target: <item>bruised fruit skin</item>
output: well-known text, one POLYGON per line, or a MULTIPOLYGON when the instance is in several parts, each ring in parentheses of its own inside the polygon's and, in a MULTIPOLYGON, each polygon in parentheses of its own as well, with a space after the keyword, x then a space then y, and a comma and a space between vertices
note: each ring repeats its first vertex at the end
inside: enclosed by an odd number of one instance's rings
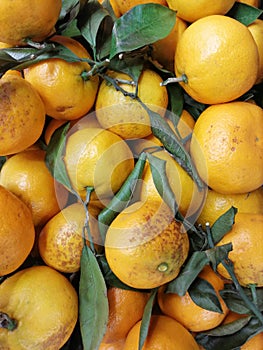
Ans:
POLYGON ((147 201, 144 203, 140 201, 133 204, 120 213, 110 225, 106 235, 105 246, 105 250, 106 258, 112 270, 120 280, 132 287, 146 289, 154 288, 172 280, 179 274, 180 269, 188 254, 189 248, 189 242, 187 233, 181 231, 182 227, 178 222, 174 220, 172 213, 168 207, 164 202, 154 201, 147 201))

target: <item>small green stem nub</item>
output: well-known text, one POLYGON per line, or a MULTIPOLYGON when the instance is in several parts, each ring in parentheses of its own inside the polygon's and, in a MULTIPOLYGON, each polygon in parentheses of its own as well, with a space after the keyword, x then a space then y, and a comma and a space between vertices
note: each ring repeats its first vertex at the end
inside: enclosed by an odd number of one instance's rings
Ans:
POLYGON ((188 79, 186 75, 184 74, 180 75, 182 76, 176 77, 171 77, 160 83, 161 86, 165 86, 171 83, 177 83, 182 82, 186 84, 188 83, 188 79))
POLYGON ((11 318, 8 314, 1 312, 0 313, 0 328, 4 328, 10 331, 12 331, 17 327, 17 323, 16 320, 11 318))

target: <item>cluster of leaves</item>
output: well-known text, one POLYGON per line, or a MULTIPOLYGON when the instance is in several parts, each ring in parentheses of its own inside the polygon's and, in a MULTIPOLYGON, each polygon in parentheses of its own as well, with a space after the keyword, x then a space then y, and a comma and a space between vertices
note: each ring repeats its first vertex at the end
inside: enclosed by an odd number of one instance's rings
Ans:
MULTIPOLYGON (((213 224, 212 228, 195 227, 178 212, 178 207, 166 175, 165 162, 156 157, 150 152, 145 151, 140 154, 133 170, 122 187, 109 204, 100 214, 98 219, 101 235, 104 239, 107 228, 115 217, 133 200, 133 194, 142 174, 146 161, 150 162, 156 188, 172 210, 177 220, 181 221, 187 228, 191 245, 190 254, 178 277, 167 285, 167 292, 183 295, 188 291, 192 299, 200 306, 216 312, 222 312, 219 301, 212 286, 197 276, 205 265, 209 264, 215 269, 220 262, 225 264, 233 280, 233 284, 228 284, 221 294, 230 309, 239 313, 246 313, 249 317, 198 335, 196 340, 207 349, 222 350, 237 349, 251 336, 263 330, 262 303, 263 291, 259 288, 242 288, 235 277, 233 266, 227 256, 232 248, 231 244, 216 248, 216 243, 229 231, 234 223, 236 209, 232 208, 213 224)), ((151 65, 152 69, 157 69, 164 79, 174 76, 173 72, 167 71, 151 59, 151 44, 169 34, 176 21, 176 13, 164 6, 155 4, 139 5, 119 18, 116 18, 108 0, 101 5, 95 0, 88 0, 83 3, 78 0, 63 0, 63 7, 56 27, 57 33, 76 38, 90 51, 92 59, 88 61, 92 67, 91 74, 97 74, 107 80, 107 68, 129 74, 136 84, 145 65, 151 65)), ((107 287, 112 286, 130 289, 127 285, 123 284, 111 271, 103 254, 98 255, 92 244, 90 249, 84 241, 80 273, 71 277, 79 291, 79 324, 70 341, 64 346, 63 350, 78 349, 92 350, 97 349, 106 329, 108 314, 107 287)), ((0 50, 0 75, 9 69, 21 70, 44 59, 58 57, 70 62, 81 60, 62 45, 47 40, 40 44, 29 42, 24 48, 10 48, 0 50)), ((154 135, 158 137, 166 148, 195 181, 200 190, 204 185, 183 145, 182 141, 159 115, 148 109, 135 94, 132 98, 138 99, 149 114, 154 135)), ((55 178, 72 192, 72 196, 78 196, 72 189, 63 161, 64 149, 69 128, 69 122, 55 132, 47 148, 46 164, 55 178)), ((169 112, 167 116, 177 126, 183 107, 197 119, 206 106, 195 101, 182 90, 180 85, 167 85, 169 96, 169 112)), ((228 15, 247 25, 262 15, 262 11, 240 3, 235 3, 228 15)), ((153 289, 144 313, 141 328, 139 349, 141 349, 146 338, 157 289, 153 289)), ((253 88, 240 99, 252 97, 262 106, 262 87, 253 88)), ((90 237, 88 215, 87 211, 87 222, 83 229, 84 237, 90 237)), ((82 204, 86 208, 92 189, 87 188, 87 200, 82 204)), ((110 81, 117 89, 121 90, 116 81, 110 81)), ((0 157, 0 168, 6 158, 0 157)))

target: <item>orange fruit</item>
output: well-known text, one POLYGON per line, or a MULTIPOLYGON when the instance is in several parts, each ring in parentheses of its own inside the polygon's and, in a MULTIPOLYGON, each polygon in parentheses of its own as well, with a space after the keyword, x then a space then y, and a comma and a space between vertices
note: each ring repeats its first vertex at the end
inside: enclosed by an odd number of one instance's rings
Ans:
POLYGON ((186 232, 180 232, 181 226, 173 217, 172 213, 166 204, 155 201, 147 201, 144 203, 139 201, 132 204, 121 212, 117 216, 110 225, 106 233, 105 246, 105 255, 109 265, 115 275, 124 283, 134 288, 150 289, 161 285, 174 279, 179 273, 180 269, 188 254, 189 246, 189 240, 186 232))
POLYGON ((183 0, 167 0, 168 6, 177 13, 177 16, 188 22, 193 22, 203 17, 211 15, 225 15, 231 8, 234 4, 236 0, 219 0, 215 1, 211 0, 202 0, 200 1, 190 0, 186 2, 183 0))
MULTIPOLYGON (((150 118, 147 112, 136 99, 133 99, 129 96, 125 96, 121 91, 117 91, 115 87, 104 80, 100 85, 95 107, 97 118, 102 127, 115 133, 125 139, 142 138, 151 134, 151 129, 150 118)), ((168 103, 168 95, 167 90, 160 85, 162 78, 154 70, 146 69, 141 72, 138 84, 138 96, 145 105, 149 108, 162 116, 165 114, 168 103)), ((120 87, 129 92, 130 93, 135 93, 135 86, 129 83, 133 80, 127 75, 123 73, 115 72, 112 71, 107 74, 113 79, 121 79, 120 87)))
MULTIPOLYGON (((142 348, 144 350, 198 350, 199 347, 191 333, 187 330, 178 322, 172 318, 164 315, 152 315, 149 329, 147 337, 145 342, 142 348)), ((137 350, 139 345, 139 337, 141 324, 141 320, 135 324, 135 325, 130 331, 127 337, 123 350, 137 350)))
POLYGON ((189 330, 195 332, 205 331, 213 328, 221 324, 227 313, 228 309, 220 295, 219 291, 224 288, 224 281, 214 272, 210 266, 206 266, 198 276, 211 284, 215 290, 220 302, 221 307, 223 311, 222 313, 207 310, 196 304, 191 298, 188 292, 182 297, 175 293, 165 293, 164 289, 160 289, 158 293, 158 303, 163 313, 168 316, 172 317, 189 330))
POLYGON ((237 0, 235 1, 240 2, 251 6, 258 7, 259 7, 260 3, 260 0, 237 0))
POLYGON ((115 2, 121 14, 123 14, 125 13, 135 6, 142 4, 153 3, 160 4, 166 6, 167 6, 166 0, 115 0, 115 2))
POLYGON ((63 185, 57 183, 52 176, 45 163, 45 151, 41 150, 25 150, 7 159, 2 168, 0 174, 0 184, 19 197, 30 209, 32 213, 33 221, 35 226, 42 226, 53 216, 60 211, 60 205, 65 205, 68 198, 68 192, 63 185))
POLYGON ((201 212, 199 217, 197 219, 197 223, 202 225, 204 228, 206 223, 209 223, 211 227, 217 219, 233 206, 237 208, 239 212, 252 213, 259 214, 263 214, 263 209, 262 205, 263 201, 263 186, 258 189, 248 193, 234 194, 222 194, 212 190, 208 189, 208 190, 204 205, 201 212))
POLYGON ((59 17, 62 5, 62 0, 39 0, 35 1, 27 0, 11 2, 7 0, 3 0, 0 5, 0 29, 1 27, 0 41, 14 45, 26 45, 26 39, 30 39, 34 41, 42 41, 54 32, 54 27, 59 17))
POLYGON ((184 81, 180 82, 181 86, 191 97, 199 102, 207 104, 214 104, 232 101, 236 99, 248 91, 254 84, 257 78, 259 61, 257 46, 250 32, 247 27, 231 17, 222 15, 210 15, 197 20, 188 26, 181 36, 176 48, 175 59, 175 73, 177 77, 183 77, 184 81))
POLYGON ((247 341, 246 342, 245 344, 240 347, 240 350, 261 350, 263 347, 263 332, 262 332, 255 335, 247 341))
MULTIPOLYGON (((232 243, 232 249, 229 254, 229 259, 234 263, 234 270, 239 282, 242 286, 246 286, 249 284, 256 284, 258 288, 263 286, 263 276, 261 272, 263 268, 263 247, 262 243, 263 227, 263 214, 237 213, 235 217, 235 222, 231 229, 220 241, 217 245, 220 246, 228 243, 232 243)), ((230 278, 229 274, 223 266, 219 263, 218 268, 218 272, 226 278, 230 278)))
POLYGON ((92 59, 87 50, 76 40, 69 37, 56 35, 52 39, 53 42, 63 45, 80 58, 78 62, 68 62, 59 58, 51 58, 32 65, 24 70, 25 79, 30 82, 39 93, 45 105, 46 113, 50 116, 56 119, 72 120, 80 118, 90 111, 95 101, 97 91, 99 83, 98 75, 85 78, 85 74, 90 71, 90 65, 81 59, 92 59))
POLYGON ((75 290, 67 278, 52 268, 45 266, 32 266, 32 267, 21 270, 5 280, 0 286, 0 308, 1 312, 5 313, 16 322, 16 326, 14 330, 9 330, 4 328, 0 328, 0 349, 6 349, 27 350, 31 349, 46 350, 60 349, 66 342, 72 333, 77 321, 78 313, 78 298, 75 290))
POLYGON ((138 291, 128 290, 115 287, 110 287, 107 292, 107 294, 109 305, 109 315, 107 327, 106 331, 99 349, 105 349, 106 344, 110 345, 118 343, 123 345, 129 331, 138 321, 142 319, 144 309, 149 297, 149 293, 138 291))
POLYGON ((45 110, 43 102, 38 94, 31 84, 21 77, 13 74, 8 74, 0 79, 0 103, 1 115, 0 132, 1 136, 0 141, 0 155, 4 156, 19 152, 34 144, 40 137, 44 127, 45 121, 45 110))
POLYGON ((157 41, 152 44, 153 50, 152 55, 153 59, 158 61, 162 66, 172 72, 174 68, 174 58, 177 44, 182 34, 188 25, 184 20, 177 16, 175 24, 173 28, 169 34, 164 38, 157 41))
POLYGON ((31 213, 29 208, 15 195, 0 185, 0 218, 1 222, 0 229, 0 253, 1 257, 0 266, 0 276, 6 275, 14 271, 22 265, 30 253, 34 243, 35 237, 35 232, 31 213))
MULTIPOLYGON (((86 116, 75 120, 70 121, 70 127, 69 134, 71 130, 71 129, 75 131, 75 130, 79 130, 86 127, 92 128, 90 127, 101 127, 96 117, 95 113, 91 113, 86 116), (73 126, 76 125, 76 127, 73 126)), ((44 138, 46 144, 48 144, 54 132, 61 126, 67 123, 69 121, 65 120, 60 120, 52 118, 48 123, 45 129, 44 138)))
POLYGON ((261 39, 263 35, 263 21, 262 19, 258 19, 248 26, 248 28, 254 39, 256 43, 258 49, 259 57, 259 63, 258 76, 256 82, 256 84, 261 83, 263 80, 263 44, 261 39))
POLYGON ((72 133, 68 138, 66 146, 64 159, 67 171, 73 187, 80 195, 84 200, 86 197, 86 186, 94 187, 94 196, 100 199, 113 197, 114 193, 119 189, 133 168, 134 164, 134 160, 130 149, 123 139, 113 132, 99 128, 83 128, 72 133))
MULTIPOLYGON (((42 229, 39 235, 38 244, 39 253, 45 263, 49 266, 61 272, 68 273, 72 273, 78 271, 80 267, 80 260, 84 241, 83 234, 83 229, 86 219, 86 212, 82 203, 73 203, 63 209, 51 218, 42 229)), ((94 207, 92 212, 89 207, 89 222, 92 238, 95 245, 100 243, 100 239, 98 230, 96 217, 94 215, 94 207)), ((87 238, 87 243, 89 246, 89 242, 87 238)))
POLYGON ((212 189, 220 193, 231 194, 246 193, 255 190, 261 186, 263 182, 263 169, 262 165, 263 153, 263 131, 262 127, 263 119, 263 111, 261 107, 251 103, 237 101, 228 103, 209 106, 199 117, 195 124, 190 147, 191 156, 201 177, 208 185, 212 189), (250 175, 253 168, 253 176, 250 175))

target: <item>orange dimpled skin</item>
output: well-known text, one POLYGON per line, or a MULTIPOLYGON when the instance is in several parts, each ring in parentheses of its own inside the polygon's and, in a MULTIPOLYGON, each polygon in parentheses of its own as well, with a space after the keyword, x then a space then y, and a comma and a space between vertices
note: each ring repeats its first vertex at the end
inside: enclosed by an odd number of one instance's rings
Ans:
POLYGON ((20 76, 8 74, 1 78, 0 83, 0 155, 10 155, 21 151, 34 144, 38 139, 43 131, 45 120, 45 110, 44 105, 39 95, 32 85, 20 76))

